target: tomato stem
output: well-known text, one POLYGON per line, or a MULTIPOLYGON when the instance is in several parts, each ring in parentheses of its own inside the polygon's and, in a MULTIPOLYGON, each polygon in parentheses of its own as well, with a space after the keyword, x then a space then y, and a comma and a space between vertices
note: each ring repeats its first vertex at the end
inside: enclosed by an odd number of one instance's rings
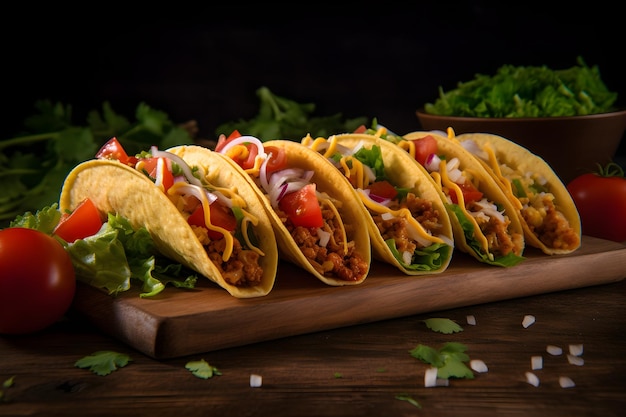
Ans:
POLYGON ((597 164, 598 169, 597 174, 603 177, 624 177, 624 171, 622 167, 618 164, 614 162, 610 162, 605 166, 600 165, 602 164, 597 164))

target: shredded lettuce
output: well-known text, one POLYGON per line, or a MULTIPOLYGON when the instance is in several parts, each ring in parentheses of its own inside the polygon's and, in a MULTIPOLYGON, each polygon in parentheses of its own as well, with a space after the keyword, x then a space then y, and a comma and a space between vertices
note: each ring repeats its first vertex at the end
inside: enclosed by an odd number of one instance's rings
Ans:
POLYGON ((567 69, 553 70, 545 66, 521 66, 505 65, 500 67, 494 75, 477 74, 473 80, 458 83, 457 88, 446 92, 439 86, 439 96, 434 103, 426 103, 424 110, 430 114, 448 116, 483 117, 495 118, 576 116, 601 113, 613 110, 618 94, 608 89, 601 77, 598 66, 588 67, 582 58, 578 57, 576 66, 567 69))

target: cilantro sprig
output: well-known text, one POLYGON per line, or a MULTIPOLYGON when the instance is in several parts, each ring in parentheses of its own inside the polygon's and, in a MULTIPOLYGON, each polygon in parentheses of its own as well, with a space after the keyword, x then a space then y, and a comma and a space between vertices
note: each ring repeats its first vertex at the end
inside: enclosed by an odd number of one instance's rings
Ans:
POLYGON ((9 220, 22 213, 57 203, 63 182, 71 169, 79 163, 93 158, 98 149, 111 137, 117 137, 129 154, 134 154, 153 145, 165 149, 173 146, 193 143, 193 139, 189 130, 173 123, 165 113, 151 108, 146 103, 140 103, 136 110, 134 122, 116 113, 108 102, 104 103, 101 111, 95 110, 89 111, 85 124, 77 124, 72 119, 72 106, 44 100, 35 103, 37 113, 25 119, 23 130, 18 136, 11 138, 0 138, 0 188, 4 191, 0 197, 0 228, 9 220))
POLYGON ((299 103, 293 100, 273 94, 268 87, 263 86, 255 92, 260 101, 259 111, 257 115, 250 119, 240 119, 221 124, 215 131, 217 136, 223 134, 227 136, 237 129, 241 134, 254 136, 263 141, 278 139, 284 139, 298 142, 309 133, 315 137, 321 136, 326 137, 332 134, 352 132, 361 125, 368 124, 368 119, 364 117, 345 119, 341 113, 328 116, 319 116, 314 114, 316 107, 314 103, 299 103))

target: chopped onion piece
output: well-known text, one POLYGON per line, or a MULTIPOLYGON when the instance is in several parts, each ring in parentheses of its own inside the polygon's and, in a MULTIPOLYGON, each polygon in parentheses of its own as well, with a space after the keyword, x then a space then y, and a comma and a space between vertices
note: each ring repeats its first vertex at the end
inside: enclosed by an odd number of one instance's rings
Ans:
POLYGON ((530 372, 525 372, 526 382, 536 387, 538 387, 540 383, 539 379, 534 373, 530 372))
POLYGON ((525 315, 522 322, 522 326, 525 328, 527 328, 535 323, 535 317, 532 315, 525 315))
POLYGON ((326 247, 330 239, 331 233, 323 230, 321 228, 317 228, 317 233, 320 238, 319 242, 319 246, 324 247, 326 247))
POLYGON ((476 359, 474 359, 470 361, 470 368, 476 372, 483 373, 488 372, 488 368, 484 361, 476 359))
POLYGON ((538 370, 543 369, 543 357, 539 355, 535 355, 537 356, 531 356, 531 369, 534 370, 538 370))
POLYGON ((448 171, 452 171, 457 169, 458 168, 460 164, 460 160, 456 157, 453 157, 447 164, 446 166, 448 171))
POLYGON ((412 263, 412 253, 408 251, 404 251, 402 254, 403 262, 409 265, 412 263))
POLYGON ((568 353, 567 358, 569 363, 573 365, 580 366, 584 365, 584 360, 583 358, 579 356, 576 356, 569 354, 568 353))
POLYGON ((470 325, 476 325, 476 323, 477 323, 474 315, 467 315, 466 318, 467 324, 470 325))
POLYGON ((581 344, 570 344, 569 347, 569 353, 572 355, 577 356, 581 356, 583 353, 583 345, 581 344))
POLYGON ((382 220, 386 220, 384 221, 390 220, 394 217, 392 213, 388 212, 385 212, 381 214, 381 216, 382 220))
POLYGON ((430 367, 425 371, 424 380, 424 384, 426 388, 433 387, 437 386, 437 375, 438 369, 435 367, 430 367))
POLYGON ((571 378, 563 376, 559 377, 559 383, 562 388, 570 388, 575 387, 575 383, 574 382, 571 378))
POLYGON ((262 385, 262 376, 255 374, 251 374, 250 377, 250 387, 256 388, 257 387, 261 387, 262 385))
POLYGON ((439 165, 440 167, 441 160, 435 153, 429 155, 426 159, 424 167, 430 172, 437 171, 439 170, 439 165))
POLYGON ((548 353, 554 356, 557 356, 562 354, 562 348, 559 347, 554 345, 547 345, 546 350, 548 353))

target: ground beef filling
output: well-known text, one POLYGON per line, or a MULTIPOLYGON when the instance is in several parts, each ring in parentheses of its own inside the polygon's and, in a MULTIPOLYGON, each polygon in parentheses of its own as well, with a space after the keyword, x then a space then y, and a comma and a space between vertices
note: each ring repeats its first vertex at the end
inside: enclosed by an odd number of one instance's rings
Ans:
POLYGON ((251 287, 260 284, 263 276, 263 269, 258 262, 260 258, 259 254, 251 250, 244 249, 238 239, 233 238, 233 250, 230 258, 224 262, 222 258, 225 249, 226 243, 225 239, 213 240, 209 239, 204 228, 201 227, 191 226, 205 248, 210 259, 218 269, 225 281, 232 285, 240 287, 251 287))
POLYGON ((520 199, 524 207, 521 211, 522 216, 532 233, 536 235, 543 244, 550 248, 556 249, 571 250, 577 248, 580 242, 579 236, 569 223, 563 214, 554 206, 552 194, 546 193, 534 199, 532 205, 529 205, 528 199, 520 199))
MULTIPOLYGON (((418 248, 423 246, 409 236, 407 225, 409 224, 404 217, 394 217, 384 220, 381 214, 369 210, 384 240, 392 239, 395 241, 396 247, 400 253, 408 252, 412 254, 418 248)), ((433 235, 439 235, 442 227, 439 217, 439 211, 434 209, 431 201, 417 197, 414 193, 409 193, 406 199, 400 203, 396 201, 388 207, 392 210, 397 210, 403 208, 407 208, 415 219, 428 231, 433 235)))
MULTIPOLYGON (((496 258, 513 253, 520 256, 523 251, 524 247, 524 239, 522 233, 509 233, 510 219, 505 216, 505 223, 493 216, 479 215, 474 217, 480 229, 487 240, 489 251, 496 258)), ((468 204, 467 209, 473 212, 480 212, 482 209, 480 205, 473 202, 468 204)))
MULTIPOLYGON (((324 221, 324 230, 331 233, 331 238, 326 246, 320 246, 318 236, 315 228, 295 227, 288 218, 285 213, 278 209, 276 211, 281 220, 293 238, 296 244, 318 273, 326 277, 349 281, 357 281, 363 278, 369 268, 368 264, 355 249, 355 242, 351 239, 347 245, 347 253, 344 253, 344 243, 348 237, 343 235, 338 219, 336 219, 332 210, 322 208, 322 214, 324 221)), ((350 235, 350 225, 344 225, 347 234, 350 235)))

